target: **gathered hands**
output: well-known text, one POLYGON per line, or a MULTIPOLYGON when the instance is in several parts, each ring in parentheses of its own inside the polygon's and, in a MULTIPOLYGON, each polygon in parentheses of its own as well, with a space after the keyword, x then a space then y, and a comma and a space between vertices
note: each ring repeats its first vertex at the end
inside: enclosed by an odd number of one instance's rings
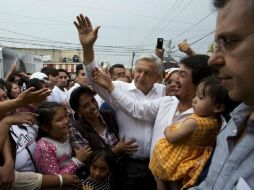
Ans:
POLYGON ((138 145, 136 144, 136 140, 134 139, 127 141, 126 142, 125 137, 121 137, 123 138, 120 138, 119 142, 117 143, 113 149, 113 152, 118 153, 123 152, 131 156, 132 155, 138 150, 138 145))
POLYGON ((99 85, 104 88, 110 93, 114 90, 114 84, 113 84, 109 73, 107 69, 104 71, 106 72, 104 72, 98 68, 95 68, 92 73, 92 80, 96 82, 99 85))

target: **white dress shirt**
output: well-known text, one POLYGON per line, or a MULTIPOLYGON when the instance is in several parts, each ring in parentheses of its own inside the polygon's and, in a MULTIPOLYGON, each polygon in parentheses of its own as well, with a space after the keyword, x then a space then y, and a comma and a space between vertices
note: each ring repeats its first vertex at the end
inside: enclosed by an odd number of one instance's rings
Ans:
MULTIPOLYGON (((88 82, 97 93, 116 110, 117 117, 119 128, 119 134, 122 138, 124 136, 126 140, 136 139, 138 146, 139 144, 138 152, 134 153, 133 158, 140 159, 148 159, 149 157, 154 121, 146 121, 134 118, 127 113, 119 109, 119 104, 118 104, 110 98, 110 94, 104 89, 91 80, 91 74, 94 68, 98 66, 93 62, 84 68, 87 76, 88 82)), ((151 100, 156 99, 165 95, 166 90, 164 85, 158 84, 154 84, 154 86, 146 96, 141 90, 137 89, 134 83, 127 83, 120 81, 113 81, 116 88, 124 94, 130 97, 134 100, 142 102, 146 100, 151 100)))
POLYGON ((182 113, 174 118, 175 113, 179 103, 179 100, 174 96, 167 96, 163 97, 153 100, 137 101, 131 98, 124 94, 116 87, 111 94, 111 99, 117 102, 119 108, 124 112, 128 113, 133 117, 139 120, 148 121, 154 122, 153 134, 152 136, 150 156, 151 157, 156 143, 161 139, 165 137, 164 132, 165 128, 169 126, 173 123, 181 119, 185 118, 193 113, 193 109, 191 108, 182 113))

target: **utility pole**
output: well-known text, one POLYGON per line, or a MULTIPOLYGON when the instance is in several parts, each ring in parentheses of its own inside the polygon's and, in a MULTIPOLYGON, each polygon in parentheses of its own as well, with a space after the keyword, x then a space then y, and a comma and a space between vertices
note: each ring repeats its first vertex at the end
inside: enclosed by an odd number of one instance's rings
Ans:
POLYGON ((134 62, 135 52, 133 52, 132 57, 131 66, 131 70, 133 70, 133 66, 134 62))

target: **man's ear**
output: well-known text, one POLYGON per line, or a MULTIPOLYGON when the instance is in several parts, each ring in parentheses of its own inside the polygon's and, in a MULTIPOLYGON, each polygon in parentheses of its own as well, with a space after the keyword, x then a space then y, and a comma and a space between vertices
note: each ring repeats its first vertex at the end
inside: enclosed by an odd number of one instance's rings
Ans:
POLYGON ((214 104, 213 111, 215 113, 220 113, 224 111, 225 107, 225 105, 223 104, 216 104, 215 106, 214 104))

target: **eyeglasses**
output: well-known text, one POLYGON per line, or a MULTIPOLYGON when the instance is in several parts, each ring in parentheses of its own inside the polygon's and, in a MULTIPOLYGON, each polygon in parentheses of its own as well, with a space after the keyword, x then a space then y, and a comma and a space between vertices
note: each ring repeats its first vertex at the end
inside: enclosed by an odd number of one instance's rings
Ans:
POLYGON ((234 49, 247 38, 252 35, 254 34, 254 32, 252 32, 245 35, 246 36, 229 35, 228 36, 224 35, 218 37, 215 41, 215 49, 222 51, 224 53, 226 53, 232 51, 234 49))

